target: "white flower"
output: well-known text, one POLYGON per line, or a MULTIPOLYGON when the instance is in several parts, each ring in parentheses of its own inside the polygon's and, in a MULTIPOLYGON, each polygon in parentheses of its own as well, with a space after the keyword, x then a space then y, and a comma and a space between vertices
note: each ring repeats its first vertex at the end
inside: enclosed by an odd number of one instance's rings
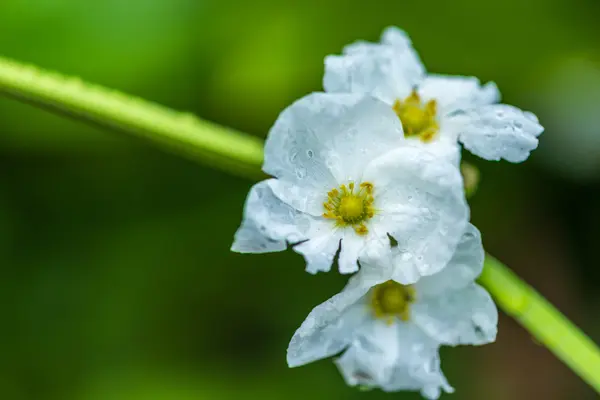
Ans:
POLYGON ((488 293, 473 281, 482 271, 484 253, 479 232, 474 226, 469 225, 448 265, 438 273, 421 279, 413 285, 403 285, 390 279, 393 269, 389 260, 380 265, 372 265, 367 257, 360 272, 352 278, 344 290, 324 303, 314 308, 294 335, 288 347, 287 360, 290 367, 296 367, 346 351, 337 362, 348 383, 380 387, 384 390, 421 389, 431 398, 437 398, 440 388, 448 390, 447 383, 440 370, 437 351, 438 345, 483 344, 495 341, 498 316, 496 307, 488 293))
POLYGON ((329 271, 339 248, 339 270, 343 273, 356 272, 358 258, 374 239, 388 243, 380 249, 383 255, 391 249, 390 237, 394 238, 405 257, 397 259, 399 269, 413 271, 404 283, 413 283, 422 275, 429 275, 440 270, 450 259, 467 224, 469 211, 464 196, 460 174, 454 166, 425 150, 406 145, 400 122, 394 113, 385 103, 366 95, 315 93, 302 98, 282 112, 267 138, 263 170, 276 178, 260 182, 251 189, 245 206, 243 222, 236 234, 232 250, 247 253, 258 253, 284 250, 289 244, 307 260, 307 272, 329 271))
POLYGON ((396 27, 385 29, 380 43, 358 42, 345 47, 342 56, 326 56, 325 64, 324 88, 328 92, 368 93, 388 103, 402 120, 405 135, 412 137, 415 143, 426 144, 435 152, 456 162, 460 156, 458 141, 474 154, 489 160, 505 159, 511 162, 523 162, 538 145, 538 137, 544 130, 534 115, 509 105, 499 104, 500 94, 495 84, 491 82, 481 86, 478 78, 472 77, 427 74, 407 35, 396 27))

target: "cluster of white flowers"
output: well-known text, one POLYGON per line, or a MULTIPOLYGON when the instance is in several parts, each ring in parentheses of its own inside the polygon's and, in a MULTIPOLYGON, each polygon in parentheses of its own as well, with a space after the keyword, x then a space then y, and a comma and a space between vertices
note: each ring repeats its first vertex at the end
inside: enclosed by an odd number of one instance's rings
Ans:
POLYGON ((483 344, 496 340, 498 312, 488 293, 474 282, 482 270, 484 253, 479 232, 471 223, 459 166, 461 145, 487 160, 523 161, 536 146, 542 129, 534 115, 508 105, 496 104, 500 95, 493 82, 482 86, 475 77, 428 75, 405 33, 396 28, 387 28, 378 44, 359 42, 346 47, 341 56, 328 56, 325 61, 324 93, 312 93, 284 109, 267 137, 263 170, 273 177, 254 185, 247 198, 242 225, 237 232, 231 250, 244 253, 282 252, 289 246, 305 257, 307 272, 329 271, 336 262, 341 273, 355 273, 342 291, 314 309, 294 335, 287 351, 288 364, 292 367, 340 354, 335 362, 347 383, 390 391, 419 390, 425 398, 437 399, 443 391, 453 391, 440 369, 439 350, 440 345, 483 344))

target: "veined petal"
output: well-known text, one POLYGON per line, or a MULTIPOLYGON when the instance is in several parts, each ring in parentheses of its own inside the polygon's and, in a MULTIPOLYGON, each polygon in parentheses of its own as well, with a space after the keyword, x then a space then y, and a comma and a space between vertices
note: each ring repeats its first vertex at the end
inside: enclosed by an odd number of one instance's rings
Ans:
POLYGON ((436 399, 441 395, 442 391, 453 394, 454 390, 449 384, 441 369, 439 354, 439 344, 427 336, 423 331, 413 324, 403 324, 403 329, 399 330, 399 336, 398 340, 406 351, 403 355, 403 362, 399 362, 390 380, 382 387, 384 391, 392 392, 402 390, 411 390, 420 391, 422 396, 428 399, 436 399))
POLYGON ((341 233, 330 230, 318 236, 313 236, 308 240, 297 245, 293 249, 297 252, 303 255, 306 261, 306 271, 312 274, 322 271, 323 272, 328 272, 331 268, 335 255, 340 245, 341 233))
MULTIPOLYGON (((301 188, 305 188, 320 192, 325 196, 328 191, 349 180, 356 179, 368 163, 383 152, 400 145, 403 141, 402 125, 391 108, 384 103, 366 95, 313 93, 299 100, 282 112, 269 134, 265 146, 265 159, 263 170, 267 173, 301 188)), ((282 199, 289 203, 288 199, 282 199)))
POLYGON ((436 274, 424 277, 415 284, 415 287, 420 299, 427 297, 433 297, 442 295, 448 292, 460 290, 472 284, 480 274, 483 268, 484 256, 484 251, 481 239, 481 235, 477 228, 472 224, 468 224, 467 228, 462 237, 452 258, 446 267, 436 274))
POLYGON ((393 392, 405 390, 419 391, 422 397, 431 400, 435 400, 439 398, 443 392, 448 393, 454 393, 454 389, 448 382, 441 369, 441 364, 438 350, 434 352, 429 352, 427 358, 423 355, 424 360, 419 368, 411 369, 404 367, 400 367, 395 370, 388 384, 384 385, 382 389, 387 392, 393 392))
POLYGON ((471 108, 496 103, 500 100, 500 93, 495 83, 491 81, 482 86, 480 81, 475 77, 430 74, 423 80, 419 86, 418 91, 424 101, 432 100, 436 100, 438 107, 438 112, 441 117, 460 109, 471 108))
POLYGON ((299 366, 337 354, 349 345, 357 331, 371 317, 366 307, 358 301, 367 293, 371 286, 368 281, 360 280, 354 280, 341 292, 313 309, 291 339, 287 352, 287 362, 290 367, 299 366))
POLYGON ((449 392, 453 391, 440 369, 438 350, 438 345, 413 324, 397 323, 390 326, 375 320, 367 334, 362 334, 354 340, 349 348, 335 361, 347 384, 351 386, 362 385, 373 388, 378 388, 390 392, 403 390, 420 391, 427 399, 437 399, 442 390, 449 392))
POLYGON ((231 250, 242 253, 260 253, 280 251, 285 250, 288 242, 293 243, 306 239, 306 235, 311 229, 311 225, 317 223, 315 219, 299 212, 283 202, 273 194, 269 186, 269 180, 265 180, 253 186, 250 191, 245 204, 242 224, 235 234, 234 241, 231 250))
MULTIPOLYGON (((370 164, 365 172, 364 179, 373 183, 376 189, 375 206, 380 217, 373 226, 379 234, 386 233, 392 236, 398 244, 395 250, 394 268, 416 269, 420 276, 431 275, 441 270, 452 257, 468 222, 469 211, 464 195, 463 185, 459 170, 452 163, 437 159, 434 155, 415 147, 402 147, 387 153, 370 164)), ((407 284, 415 282, 401 282, 407 284)))
POLYGON ((327 192, 319 191, 311 187, 298 186, 294 183, 279 179, 269 179, 269 185, 274 195, 296 210, 318 217, 322 216, 324 209, 323 203, 327 200, 327 192))
POLYGON ((365 241, 363 237, 359 237, 352 229, 346 229, 341 244, 341 248, 338 262, 339 264, 339 271, 343 274, 349 274, 358 271, 359 267, 357 262, 360 254, 365 246, 365 241))
POLYGON ((488 292, 478 285, 473 283, 464 289, 450 292, 436 297, 428 297, 413 304, 411 308, 411 319, 431 337, 440 343, 453 346, 463 344, 480 345, 495 341, 497 331, 498 311, 488 292))
POLYGON ((449 162, 459 168, 461 159, 461 147, 458 143, 457 138, 451 133, 447 133, 442 130, 435 139, 429 142, 424 142, 418 138, 412 138, 406 141, 410 145, 433 154, 437 159, 449 162))
POLYGON ((361 385, 377 387, 389 381, 405 345, 398 340, 398 334, 399 324, 387 324, 382 321, 372 320, 367 322, 359 334, 355 335, 347 350, 342 355, 334 361, 349 386, 361 385))
POLYGON ((509 105, 498 104, 479 107, 460 111, 446 118, 444 122, 444 129, 454 132, 465 147, 474 154, 488 160, 497 160, 504 159, 511 162, 521 162, 527 159, 531 151, 538 146, 538 136, 545 130, 538 122, 534 115, 509 105))
POLYGON ((414 86, 420 82, 425 72, 424 68, 406 33, 395 27, 385 29, 380 43, 358 42, 345 47, 343 56, 327 56, 325 60, 325 73, 323 83, 324 89, 328 92, 368 93, 390 104, 398 98, 405 98, 414 86))

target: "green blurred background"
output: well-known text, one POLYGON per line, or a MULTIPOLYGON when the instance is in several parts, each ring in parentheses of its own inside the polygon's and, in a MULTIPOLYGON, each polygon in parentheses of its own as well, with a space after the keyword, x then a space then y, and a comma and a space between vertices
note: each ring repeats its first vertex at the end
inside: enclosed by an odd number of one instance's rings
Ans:
MULTIPOLYGON (((346 387, 330 360, 291 370, 284 363, 287 342, 311 308, 342 288, 345 278, 334 273, 313 277, 303 272, 303 258, 292 252, 259 256, 230 254, 229 247, 241 217, 243 201, 252 182, 226 174, 114 132, 102 131, 1 97, 0 108, 0 399, 18 400, 353 399, 418 399, 417 394, 362 392, 346 387)), ((526 164, 490 163, 470 158, 483 172, 480 190, 471 202, 473 219, 483 232, 485 247, 528 280, 598 342, 600 338, 597 244, 600 240, 600 133, 596 121, 600 103, 600 4, 597 0, 411 1, 310 0, 296 4, 272 0, 222 2, 213 0, 0 0, 0 54, 135 94, 262 137, 285 105, 308 92, 320 90, 324 56, 357 39, 376 40, 384 26, 397 25, 408 31, 430 71, 470 75, 498 82, 505 101, 536 112, 546 127, 540 147, 526 164)), ((593 399, 593 392, 508 317, 502 315, 497 343, 484 347, 443 349, 443 367, 457 390, 454 399, 593 399)))

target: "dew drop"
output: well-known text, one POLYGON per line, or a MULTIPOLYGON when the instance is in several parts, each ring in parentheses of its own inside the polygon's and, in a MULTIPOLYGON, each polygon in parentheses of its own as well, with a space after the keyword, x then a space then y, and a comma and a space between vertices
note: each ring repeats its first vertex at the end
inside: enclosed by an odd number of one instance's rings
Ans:
POLYGON ((306 169, 303 167, 301 167, 296 169, 296 174, 299 179, 303 179, 306 175, 306 169))

